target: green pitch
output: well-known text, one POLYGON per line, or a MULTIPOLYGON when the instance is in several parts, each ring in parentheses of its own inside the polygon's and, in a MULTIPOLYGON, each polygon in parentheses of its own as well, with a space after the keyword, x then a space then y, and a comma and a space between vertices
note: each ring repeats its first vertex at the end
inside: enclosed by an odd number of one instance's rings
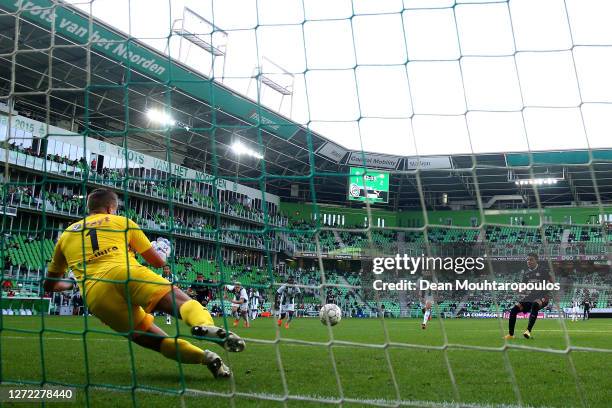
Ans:
MULTIPOLYGON (((234 379, 229 381, 214 380, 205 367, 179 364, 133 344, 133 372, 129 343, 119 336, 98 332, 109 330, 94 318, 87 318, 88 331, 86 335, 83 317, 44 317, 44 334, 27 333, 43 329, 41 317, 3 317, 0 335, 2 382, 54 382, 78 386, 78 406, 85 405, 88 397, 90 406, 189 407, 314 407, 339 405, 305 401, 299 398, 322 398, 337 402, 342 396, 352 402, 344 403, 345 408, 366 406, 358 401, 394 406, 400 398, 408 406, 455 406, 452 401, 460 401, 467 406, 490 406, 519 405, 517 394, 522 398, 522 405, 556 407, 609 407, 612 400, 612 319, 566 322, 567 335, 559 320, 539 320, 534 331, 535 340, 516 339, 511 344, 545 349, 557 353, 528 350, 496 351, 505 344, 501 339, 508 321, 488 320, 432 320, 427 330, 421 330, 419 321, 412 319, 363 320, 346 319, 333 329, 334 340, 361 343, 328 347, 329 331, 315 319, 297 319, 289 330, 277 329, 272 319, 257 319, 250 329, 237 328, 239 334, 250 340, 244 353, 227 355, 216 344, 194 341, 221 353, 234 372, 234 379), (572 346, 598 349, 606 351, 574 351, 564 354, 568 340, 572 346), (469 346, 467 348, 442 348, 444 344, 469 346), (385 349, 385 329, 392 345, 385 349), (287 339, 303 340, 304 344, 288 343, 287 339), (281 401, 286 391, 290 398, 285 404, 281 401), (253 395, 266 396, 266 400, 256 399, 253 395), (469 349, 475 346, 489 349, 469 349), (449 367, 456 385, 449 375, 449 367)), ((163 319, 157 318, 157 324, 169 333, 176 333, 177 327, 165 325, 163 319)), ((527 320, 518 320, 516 334, 522 333, 527 320)), ((185 325, 177 326, 181 333, 189 333, 185 325)))

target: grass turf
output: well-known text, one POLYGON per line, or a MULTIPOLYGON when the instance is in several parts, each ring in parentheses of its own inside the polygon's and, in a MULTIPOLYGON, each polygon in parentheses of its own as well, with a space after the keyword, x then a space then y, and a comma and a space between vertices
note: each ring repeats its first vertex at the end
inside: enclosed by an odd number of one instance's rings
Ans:
MULTIPOLYGON (((567 345, 603 349, 608 352, 574 351, 568 354, 525 349, 511 349, 506 352, 469 349, 474 346, 498 348, 504 345, 502 338, 507 322, 494 319, 472 320, 432 320, 427 330, 422 331, 418 320, 410 319, 344 319, 333 331, 334 340, 361 343, 357 345, 339 344, 331 347, 325 344, 330 338, 328 328, 313 319, 297 319, 289 329, 277 329, 272 319, 257 319, 250 329, 239 328, 235 331, 248 339, 269 341, 269 343, 248 342, 245 353, 227 355, 218 345, 199 341, 193 342, 221 353, 234 372, 234 380, 214 380, 205 367, 179 364, 149 350, 143 349, 112 333, 95 318, 46 316, 2 316, 0 336, 1 382, 55 382, 77 386, 77 406, 123 406, 166 407, 170 406, 245 407, 319 407, 324 403, 303 401, 292 397, 313 397, 337 400, 343 397, 351 400, 345 407, 362 407, 366 401, 393 404, 399 399, 420 406, 437 406, 459 401, 464 404, 499 406, 519 404, 518 393, 524 405, 562 407, 611 407, 612 401, 612 320, 604 319, 573 323, 566 320, 567 336, 562 321, 539 319, 533 332, 534 340, 525 340, 521 335, 527 320, 518 320, 517 338, 509 344, 538 348, 549 351, 564 351, 567 345), (259 399, 255 395, 282 399, 286 388, 291 398, 287 402, 259 399), (361 347, 368 344, 380 346, 385 343, 385 331, 390 342, 403 344, 375 348, 361 347), (292 344, 286 339, 297 339, 320 344, 292 344), (465 345, 469 348, 441 348, 445 344, 465 345), (225 396, 205 395, 222 392, 225 396)), ((163 318, 156 318, 157 324, 170 334, 190 332, 182 323, 166 326, 163 318)))

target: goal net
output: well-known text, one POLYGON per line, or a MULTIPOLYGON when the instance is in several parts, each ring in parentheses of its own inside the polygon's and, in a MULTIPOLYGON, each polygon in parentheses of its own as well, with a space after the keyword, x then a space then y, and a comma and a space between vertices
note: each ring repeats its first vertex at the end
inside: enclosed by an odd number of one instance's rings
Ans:
MULTIPOLYGON (((305 406, 605 406, 611 384, 598 376, 610 363, 610 326, 604 318, 581 326, 569 320, 591 311, 612 315, 610 260, 612 209, 612 110, 610 5, 603 1, 554 0, 470 1, 430 0, 379 1, 263 0, 243 1, 131 0, 0 0, 0 132, 2 163, 0 378, 2 386, 72 388, 80 404, 90 406, 305 406), (167 268, 149 268, 206 306, 221 327, 238 332, 248 344, 245 353, 231 354, 210 343, 234 372, 229 381, 213 381, 200 367, 166 360, 126 339, 140 331, 135 325, 119 333, 90 314, 86 291, 45 292, 46 269, 62 231, 88 214, 86 196, 99 187, 116 192, 120 201, 117 213, 135 222, 151 241, 167 238, 172 249, 167 268), (537 315, 533 342, 521 341, 530 313, 520 314, 514 340, 504 339, 513 305, 524 297, 513 288, 495 289, 477 285, 487 282, 524 282, 532 268, 525 263, 530 253, 558 285, 537 315), (239 283, 247 290, 250 328, 245 328, 227 286, 239 283), (342 308, 343 321, 334 327, 319 324, 319 307, 333 302, 342 308), (433 259, 431 266, 406 266, 417 259, 433 259), (483 268, 466 265, 466 259, 478 259, 483 268), (475 286, 451 286, 464 279, 475 286)), ((147 309, 167 335, 196 342, 184 322, 147 309)), ((97 279, 128 291, 142 282, 128 273, 128 280, 97 279)), ((93 253, 103 256, 95 236, 86 237, 93 253)), ((130 247, 124 257, 146 262, 130 247)), ((78 273, 51 282, 72 282, 78 273)))

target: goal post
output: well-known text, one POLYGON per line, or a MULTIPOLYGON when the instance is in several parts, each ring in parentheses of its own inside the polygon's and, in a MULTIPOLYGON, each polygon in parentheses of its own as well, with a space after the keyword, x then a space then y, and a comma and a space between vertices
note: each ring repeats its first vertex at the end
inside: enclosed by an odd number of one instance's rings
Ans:
MULTIPOLYGON (((3 265, 0 326, 0 385, 69 387, 77 392, 77 401, 84 406, 139 406, 207 404, 214 406, 445 406, 605 406, 605 379, 598 391, 589 372, 602 367, 612 350, 596 340, 610 325, 576 331, 566 317, 570 301, 611 314, 610 247, 612 243, 612 149, 609 136, 612 93, 605 67, 611 64, 612 37, 602 19, 609 7, 572 1, 391 1, 387 2, 255 1, 241 2, 0 0, 0 152, 2 163, 0 260, 3 265), (117 333, 90 313, 87 292, 48 293, 43 286, 56 243, 64 229, 88 216, 87 195, 99 187, 115 192, 119 198, 117 213, 138 224, 149 240, 168 239, 172 248, 168 268, 149 268, 207 307, 219 327, 245 337, 247 350, 233 355, 210 343, 234 372, 231 380, 199 382, 209 372, 181 362, 171 364, 127 338, 143 334, 132 320, 139 310, 128 295, 129 330, 117 333), (527 259, 533 256, 559 286, 549 305, 538 312, 533 342, 519 342, 531 315, 520 313, 515 340, 505 339, 514 304, 523 297, 516 289, 445 288, 440 285, 470 278, 475 283, 528 279, 527 259), (240 284, 261 300, 248 308, 251 328, 227 287, 240 284), (332 302, 342 310, 342 322, 333 327, 319 324, 318 308, 332 302), (478 259, 483 265, 473 274, 465 259, 478 259), (546 370, 545 389, 537 384, 538 369, 546 370), (297 289, 277 296, 281 287, 297 289)), ((155 312, 155 322, 172 337, 187 339, 206 348, 178 318, 166 326, 155 312)), ((146 261, 126 241, 136 226, 125 224, 126 263, 146 261)), ((143 282, 129 273, 125 281, 100 278, 128 292, 143 282)), ((89 244, 94 257, 105 255, 94 236, 83 234, 83 252, 89 244)), ((75 274, 68 273, 54 281, 71 282, 75 274)))

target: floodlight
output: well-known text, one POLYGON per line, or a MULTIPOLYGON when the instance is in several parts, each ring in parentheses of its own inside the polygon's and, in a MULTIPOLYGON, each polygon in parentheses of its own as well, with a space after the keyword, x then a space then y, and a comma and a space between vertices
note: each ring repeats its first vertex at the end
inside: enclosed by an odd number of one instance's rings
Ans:
POLYGON ((174 126, 178 123, 170 115, 160 110, 154 109, 149 109, 147 112, 147 116, 151 121, 163 125, 170 126, 174 126))
POLYGON ((263 159, 263 155, 252 149, 248 147, 239 141, 235 141, 231 146, 232 151, 236 154, 239 155, 245 155, 256 158, 257 159, 263 159))

